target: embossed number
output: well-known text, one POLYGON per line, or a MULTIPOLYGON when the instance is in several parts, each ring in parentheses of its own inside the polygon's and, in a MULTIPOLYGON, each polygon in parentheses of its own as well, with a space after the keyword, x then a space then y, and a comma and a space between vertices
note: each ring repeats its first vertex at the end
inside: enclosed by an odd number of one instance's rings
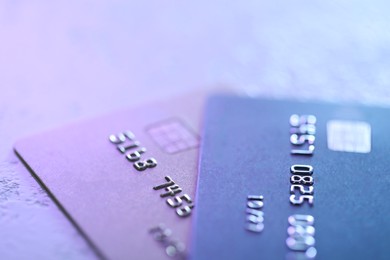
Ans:
POLYGON ((290 170, 292 174, 297 175, 312 175, 314 170, 314 168, 312 166, 308 165, 296 165, 298 164, 291 166, 290 170))
POLYGON ((183 202, 183 200, 187 202, 188 204, 192 205, 192 201, 189 195, 185 194, 181 196, 175 196, 175 198, 171 199, 167 199, 167 204, 172 207, 175 208, 181 206, 183 202))
POLYGON ((304 176, 296 175, 292 175, 290 179, 290 182, 293 184, 297 184, 312 185, 314 181, 312 176, 304 176))
POLYGON ((139 171, 143 171, 147 169, 148 168, 153 168, 157 166, 157 161, 153 158, 152 158, 134 163, 134 167, 139 171))
POLYGON ((310 204, 308 205, 313 205, 313 201, 314 199, 312 195, 302 195, 297 197, 295 194, 292 194, 290 197, 290 202, 294 205, 299 205, 303 204, 305 200, 310 204))
POLYGON ((176 213, 181 217, 185 217, 191 214, 191 210, 194 206, 191 199, 189 195, 185 194, 181 196, 177 196, 173 199, 168 199, 167 202, 168 205, 174 208, 179 207, 183 205, 183 201, 185 201, 188 205, 183 207, 176 210, 176 213))
POLYGON ((134 135, 131 131, 126 131, 117 135, 111 134, 109 137, 110 142, 114 144, 121 144, 125 142, 128 137, 129 140, 133 140, 135 136, 134 135))
POLYGON ((306 187, 309 189, 305 189, 305 186, 301 185, 291 185, 290 192, 290 193, 294 193, 295 189, 299 189, 300 193, 303 195, 312 195, 314 192, 314 187, 312 186, 306 187))
POLYGON ((186 206, 182 208, 177 209, 176 212, 178 216, 182 217, 186 217, 190 215, 192 211, 192 208, 195 206, 193 205, 191 206, 186 206))

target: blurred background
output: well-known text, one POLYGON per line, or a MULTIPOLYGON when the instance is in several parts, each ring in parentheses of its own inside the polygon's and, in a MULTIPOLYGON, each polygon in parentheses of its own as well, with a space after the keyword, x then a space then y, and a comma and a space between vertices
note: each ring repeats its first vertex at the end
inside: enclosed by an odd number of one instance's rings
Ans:
POLYGON ((0 259, 95 259, 94 254, 61 212, 20 163, 12 151, 13 143, 21 137, 78 120, 97 116, 152 100, 162 99, 200 88, 205 89, 222 84, 235 88, 245 95, 276 98, 307 99, 340 102, 353 102, 390 107, 390 29, 389 2, 384 0, 361 1, 337 0, 320 1, 316 0, 197 1, 161 0, 126 1, 122 0, 103 1, 99 0, 87 1, 1 0, 0 8, 0 259))

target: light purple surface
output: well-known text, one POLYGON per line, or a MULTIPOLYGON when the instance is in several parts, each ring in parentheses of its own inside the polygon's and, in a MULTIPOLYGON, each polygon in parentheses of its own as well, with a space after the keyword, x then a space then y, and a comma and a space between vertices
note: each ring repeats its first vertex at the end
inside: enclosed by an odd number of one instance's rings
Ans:
POLYGON ((21 137, 72 121, 87 118, 155 99, 162 98, 200 86, 208 86, 218 83, 232 84, 250 94, 272 97, 301 97, 328 100, 355 101, 389 106, 390 102, 390 21, 388 1, 307 0, 299 1, 248 1, 244 2, 208 1, 185 2, 181 1, 90 1, 86 2, 70 1, 59 3, 51 1, 21 1, 5 0, 0 5, 0 135, 1 139, 0 150, 0 259, 89 259, 94 257, 85 243, 12 153, 13 143, 21 137))

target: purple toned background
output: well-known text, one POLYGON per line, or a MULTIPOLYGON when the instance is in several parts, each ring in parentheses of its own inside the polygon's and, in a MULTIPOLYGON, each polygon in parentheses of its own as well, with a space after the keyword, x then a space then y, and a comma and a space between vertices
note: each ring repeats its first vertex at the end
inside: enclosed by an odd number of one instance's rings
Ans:
POLYGON ((40 188, 12 152, 12 145, 18 138, 72 121, 91 117, 151 100, 163 98, 199 87, 203 88, 222 83, 234 86, 251 95, 274 97, 300 97, 325 100, 351 101, 390 106, 390 21, 388 0, 361 1, 334 0, 324 1, 313 0, 233 1, 149 1, 65 1, 59 3, 51 1, 3 0, 0 4, 0 229, 0 259, 93 259, 94 255, 73 227, 40 188))

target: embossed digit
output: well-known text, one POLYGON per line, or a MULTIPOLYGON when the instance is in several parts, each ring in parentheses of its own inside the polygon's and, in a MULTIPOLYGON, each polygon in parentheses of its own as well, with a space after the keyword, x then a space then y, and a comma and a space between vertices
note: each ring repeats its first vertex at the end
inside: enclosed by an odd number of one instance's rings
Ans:
POLYGON ((253 209, 261 209, 264 205, 265 204, 261 201, 257 201, 258 200, 254 201, 248 201, 247 203, 247 207, 253 209))
POLYGON ((251 214, 247 216, 247 221, 254 224, 263 223, 264 219, 263 214, 253 215, 255 214, 251 214))
POLYGON ((304 150, 297 149, 293 149, 291 150, 291 154, 296 155, 303 155, 312 156, 314 154, 315 146, 313 145, 309 145, 308 149, 304 150))
POLYGON ((183 243, 176 241, 170 241, 168 245, 166 247, 166 254, 170 257, 172 257, 178 259, 184 259, 184 255, 181 255, 184 253, 185 247, 183 243))
POLYGON ((170 186, 164 189, 167 191, 167 192, 163 194, 159 194, 161 195, 159 196, 163 198, 169 196, 173 196, 183 191, 182 190, 178 185, 172 185, 174 186, 170 186))
POLYGON ((134 164, 135 169, 137 169, 139 171, 143 171, 149 168, 153 168, 157 166, 157 161, 153 158, 151 158, 143 161, 139 161, 135 163, 134 164))
POLYGON ((313 115, 302 115, 300 116, 296 114, 294 114, 290 116, 290 120, 289 121, 291 126, 295 127, 299 127, 301 125, 306 124, 315 125, 317 120, 315 116, 313 115))
POLYGON ((190 206, 186 206, 182 208, 177 209, 176 212, 178 216, 182 217, 186 217, 190 215, 192 211, 192 209, 194 206, 193 204, 190 208, 190 206))
POLYGON ((117 145, 117 149, 122 153, 124 154, 127 150, 129 150, 139 147, 140 143, 136 141, 133 142, 135 143, 124 145, 117 145))
POLYGON ((189 195, 185 194, 181 196, 176 196, 175 198, 171 199, 167 199, 167 204, 172 207, 175 208, 181 206, 183 202, 183 200, 187 202, 188 204, 192 205, 192 201, 189 195))
POLYGON ((315 245, 315 241, 314 237, 310 236, 305 236, 307 237, 295 237, 297 238, 291 237, 287 238, 286 243, 288 247, 292 250, 297 251, 305 251, 309 248, 315 245))
POLYGON ((292 134, 290 138, 290 142, 294 145, 298 145, 297 146, 305 144, 305 142, 312 145, 315 141, 315 136, 313 135, 302 135, 292 134))
POLYGON ((158 190, 161 189, 166 188, 175 184, 175 182, 173 180, 170 176, 165 176, 165 179, 167 182, 163 184, 156 186, 153 187, 154 190, 158 190))
POLYGON ((313 236, 315 235, 315 228, 312 226, 311 225, 307 226, 295 225, 297 226, 290 226, 287 231, 289 235, 289 236, 293 237, 300 236, 304 236, 308 235, 313 236))
POLYGON ((258 233, 263 231, 264 229, 264 224, 262 223, 247 223, 246 228, 249 231, 258 233))
POLYGON ((127 137, 129 140, 133 140, 135 138, 134 134, 130 131, 126 131, 117 135, 111 134, 109 137, 110 142, 114 144, 121 144, 125 142, 127 137))
POLYGON ((303 204, 305 200, 310 204, 308 205, 313 205, 313 201, 314 199, 312 195, 302 195, 297 197, 295 194, 292 194, 290 197, 290 202, 294 205, 301 205, 303 204))
POLYGON ((315 135, 316 133, 316 126, 314 125, 308 124, 304 124, 299 126, 290 128, 290 133, 293 134, 304 134, 315 135))
POLYGON ((293 184, 300 184, 309 185, 313 185, 314 180, 312 176, 306 176, 296 175, 292 175, 290 179, 290 182, 293 184))
POLYGON ((314 225, 314 220, 315 220, 313 216, 312 215, 294 214, 295 215, 291 215, 288 219, 288 223, 293 226, 299 226, 297 225, 304 226, 310 226, 314 225))
POLYGON ((182 206, 184 200, 188 205, 185 206, 176 210, 177 215, 178 215, 181 217, 185 217, 191 214, 191 210, 194 206, 194 203, 193 205, 192 200, 189 195, 185 194, 184 195, 175 197, 174 200, 170 199, 167 200, 168 205, 169 205, 172 207, 177 207, 182 206))
POLYGON ((312 166, 308 165, 292 165, 290 169, 291 173, 295 175, 312 175, 314 170, 314 168, 312 166))
POLYGON ((162 241, 166 240, 170 235, 171 237, 172 231, 169 229, 164 227, 164 225, 160 224, 159 226, 152 228, 151 228, 149 232, 152 234, 157 241, 162 241))
POLYGON ((309 189, 304 189, 306 188, 305 186, 301 185, 291 185, 290 189, 290 193, 294 193, 295 191, 295 189, 299 189, 299 192, 303 195, 312 195, 314 192, 314 187, 312 186, 308 186, 307 188, 309 189))
POLYGON ((139 150, 126 155, 126 157, 129 161, 133 162, 137 161, 141 158, 141 154, 145 153, 146 152, 146 148, 142 148, 139 150))

